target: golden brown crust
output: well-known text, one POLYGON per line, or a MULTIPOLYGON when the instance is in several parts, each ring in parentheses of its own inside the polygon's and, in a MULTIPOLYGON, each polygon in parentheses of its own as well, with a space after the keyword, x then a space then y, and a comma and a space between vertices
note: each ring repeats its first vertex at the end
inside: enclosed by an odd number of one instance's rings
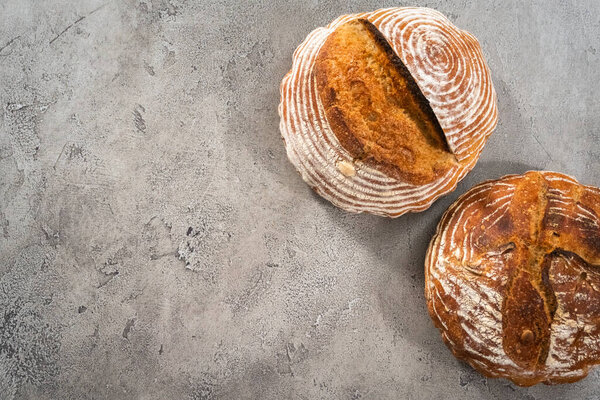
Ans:
MULTIPOLYGON (((364 13, 340 16, 326 27, 313 30, 294 53, 292 69, 284 78, 281 85, 280 129, 285 142, 287 155, 304 180, 320 195, 342 209, 358 213, 365 212, 396 218, 406 212, 422 212, 441 196, 455 189, 457 184, 474 166, 487 140, 497 124, 497 101, 489 70, 478 42, 471 34, 456 27, 442 14, 432 9, 413 7, 395 7, 364 13), (426 99, 444 133, 444 138, 457 162, 442 175, 445 165, 432 168, 426 158, 421 167, 406 166, 402 157, 410 160, 411 152, 391 145, 392 151, 378 156, 400 157, 396 161, 405 171, 379 157, 365 157, 364 144, 357 140, 356 131, 344 114, 336 119, 337 108, 331 107, 326 112, 318 86, 315 66, 327 40, 345 24, 356 19, 367 19, 376 29, 377 36, 370 35, 367 42, 376 47, 377 53, 385 55, 384 61, 394 67, 390 57, 378 43, 376 37, 382 36, 406 68, 426 99), (411 184, 428 180, 433 176, 439 176, 427 184, 411 184), (345 130, 351 130, 352 135, 344 135, 345 130), (352 154, 346 149, 354 149, 352 154)), ((422 107, 423 102, 417 101, 418 108, 426 115, 421 119, 434 121, 422 107)), ((385 150, 391 146, 375 141, 370 141, 385 150)), ((390 71, 401 75, 402 71, 395 67, 390 71)))
POLYGON ((429 247, 426 263, 426 294, 429 311, 444 340, 457 357, 465 360, 487 376, 509 378, 519 385, 527 386, 542 382, 550 384, 576 381, 586 376, 590 366, 600 362, 600 190, 578 184, 574 179, 552 172, 530 172, 522 176, 511 176, 478 185, 461 197, 445 214, 429 247))
POLYGON ((365 19, 354 19, 340 26, 329 36, 320 51, 315 64, 315 73, 319 94, 334 134, 353 158, 367 162, 392 177, 414 184, 427 184, 442 176, 457 163, 449 149, 442 130, 428 102, 407 69, 383 36, 372 23, 365 19))

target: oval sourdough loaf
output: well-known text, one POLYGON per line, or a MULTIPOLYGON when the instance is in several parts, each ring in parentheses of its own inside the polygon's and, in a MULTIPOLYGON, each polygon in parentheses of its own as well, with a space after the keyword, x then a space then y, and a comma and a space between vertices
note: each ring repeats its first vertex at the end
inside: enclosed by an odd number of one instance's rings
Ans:
POLYGON ((582 185, 573 178, 553 172, 529 172, 523 175, 512 175, 477 185, 459 198, 445 213, 429 246, 425 263, 426 284, 425 293, 430 314, 446 343, 457 357, 466 361, 486 376, 507 378, 519 385, 527 386, 542 382, 547 384, 573 382, 586 376, 589 368, 600 361, 600 189, 582 185))
POLYGON ((366 212, 395 217, 410 211, 422 211, 440 196, 453 190, 457 184, 475 164, 486 141, 497 124, 496 96, 488 69, 477 41, 470 33, 456 28, 442 13, 426 8, 390 8, 367 13, 341 16, 326 27, 315 29, 295 51, 292 68, 281 83, 280 126, 289 158, 307 183, 319 194, 343 209, 354 212, 366 212))

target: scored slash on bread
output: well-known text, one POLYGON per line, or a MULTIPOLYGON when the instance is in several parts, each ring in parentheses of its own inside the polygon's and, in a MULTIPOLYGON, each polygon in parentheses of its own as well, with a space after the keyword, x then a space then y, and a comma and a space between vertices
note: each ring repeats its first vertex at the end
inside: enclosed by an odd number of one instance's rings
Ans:
POLYGON ((365 212, 394 217, 410 211, 421 211, 427 208, 439 197, 453 190, 457 184, 475 164, 487 139, 497 124, 496 94, 478 42, 472 35, 457 28, 442 13, 426 8, 390 8, 367 13, 342 16, 325 28, 319 28, 312 32, 294 53, 292 70, 284 78, 281 85, 280 128, 289 158, 306 182, 318 193, 339 207, 352 212, 365 212))
POLYGON ((429 246, 425 263, 426 285, 425 292, 430 315, 453 353, 487 376, 507 378, 519 385, 527 386, 542 382, 550 384, 572 382, 585 377, 590 367, 600 362, 600 189, 579 184, 574 178, 551 172, 529 172, 524 175, 510 176, 477 185, 462 196, 445 213, 429 246))
POLYGON ((338 140, 354 159, 363 161, 384 172, 389 176, 416 185, 429 183, 447 173, 450 168, 456 166, 457 161, 449 149, 443 132, 430 106, 404 65, 375 26, 365 19, 356 19, 343 24, 331 34, 319 52, 314 69, 319 94, 331 127, 338 140))

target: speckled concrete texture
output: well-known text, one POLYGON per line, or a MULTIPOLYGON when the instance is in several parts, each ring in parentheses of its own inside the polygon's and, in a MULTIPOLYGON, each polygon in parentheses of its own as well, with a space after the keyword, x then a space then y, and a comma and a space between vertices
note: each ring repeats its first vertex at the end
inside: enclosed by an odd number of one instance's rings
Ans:
POLYGON ((482 180, 533 169, 550 169, 574 175, 583 183, 600 185, 600 4, 596 1, 433 1, 417 2, 330 1, 214 2, 173 0, 0 1, 0 399, 465 399, 488 398, 535 399, 558 398, 599 399, 599 370, 578 384, 520 389, 505 381, 484 378, 451 355, 428 317, 423 294, 423 263, 426 247, 441 214, 461 193, 482 180), (278 129, 279 81, 290 68, 293 50, 313 28, 324 25, 340 14, 392 6, 416 4, 436 8, 479 38, 491 68, 499 99, 500 121, 477 166, 455 190, 427 211, 393 220, 341 212, 311 192, 287 160, 278 129))

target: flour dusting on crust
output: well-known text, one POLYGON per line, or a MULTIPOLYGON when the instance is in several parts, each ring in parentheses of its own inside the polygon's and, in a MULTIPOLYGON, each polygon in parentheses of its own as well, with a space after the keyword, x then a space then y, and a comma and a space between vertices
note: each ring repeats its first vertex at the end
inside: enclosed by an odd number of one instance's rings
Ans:
POLYGON ((374 12, 341 16, 326 27, 314 29, 294 53, 292 70, 284 77, 281 86, 280 129, 286 144, 287 155, 305 181, 321 195, 339 207, 352 212, 368 212, 380 215, 396 217, 408 212, 425 210, 439 197, 453 190, 457 184, 475 164, 488 137, 495 128, 497 121, 496 94, 478 42, 472 35, 455 27, 445 16, 431 8, 385 8, 374 12), (444 132, 450 148, 460 163, 438 179, 426 185, 415 186, 392 178, 380 171, 359 161, 355 161, 340 144, 329 124, 317 90, 313 69, 319 50, 329 35, 340 25, 355 18, 365 18, 376 26, 406 66, 429 102, 444 132), (346 175, 337 166, 340 162, 354 164, 355 175, 346 175))

